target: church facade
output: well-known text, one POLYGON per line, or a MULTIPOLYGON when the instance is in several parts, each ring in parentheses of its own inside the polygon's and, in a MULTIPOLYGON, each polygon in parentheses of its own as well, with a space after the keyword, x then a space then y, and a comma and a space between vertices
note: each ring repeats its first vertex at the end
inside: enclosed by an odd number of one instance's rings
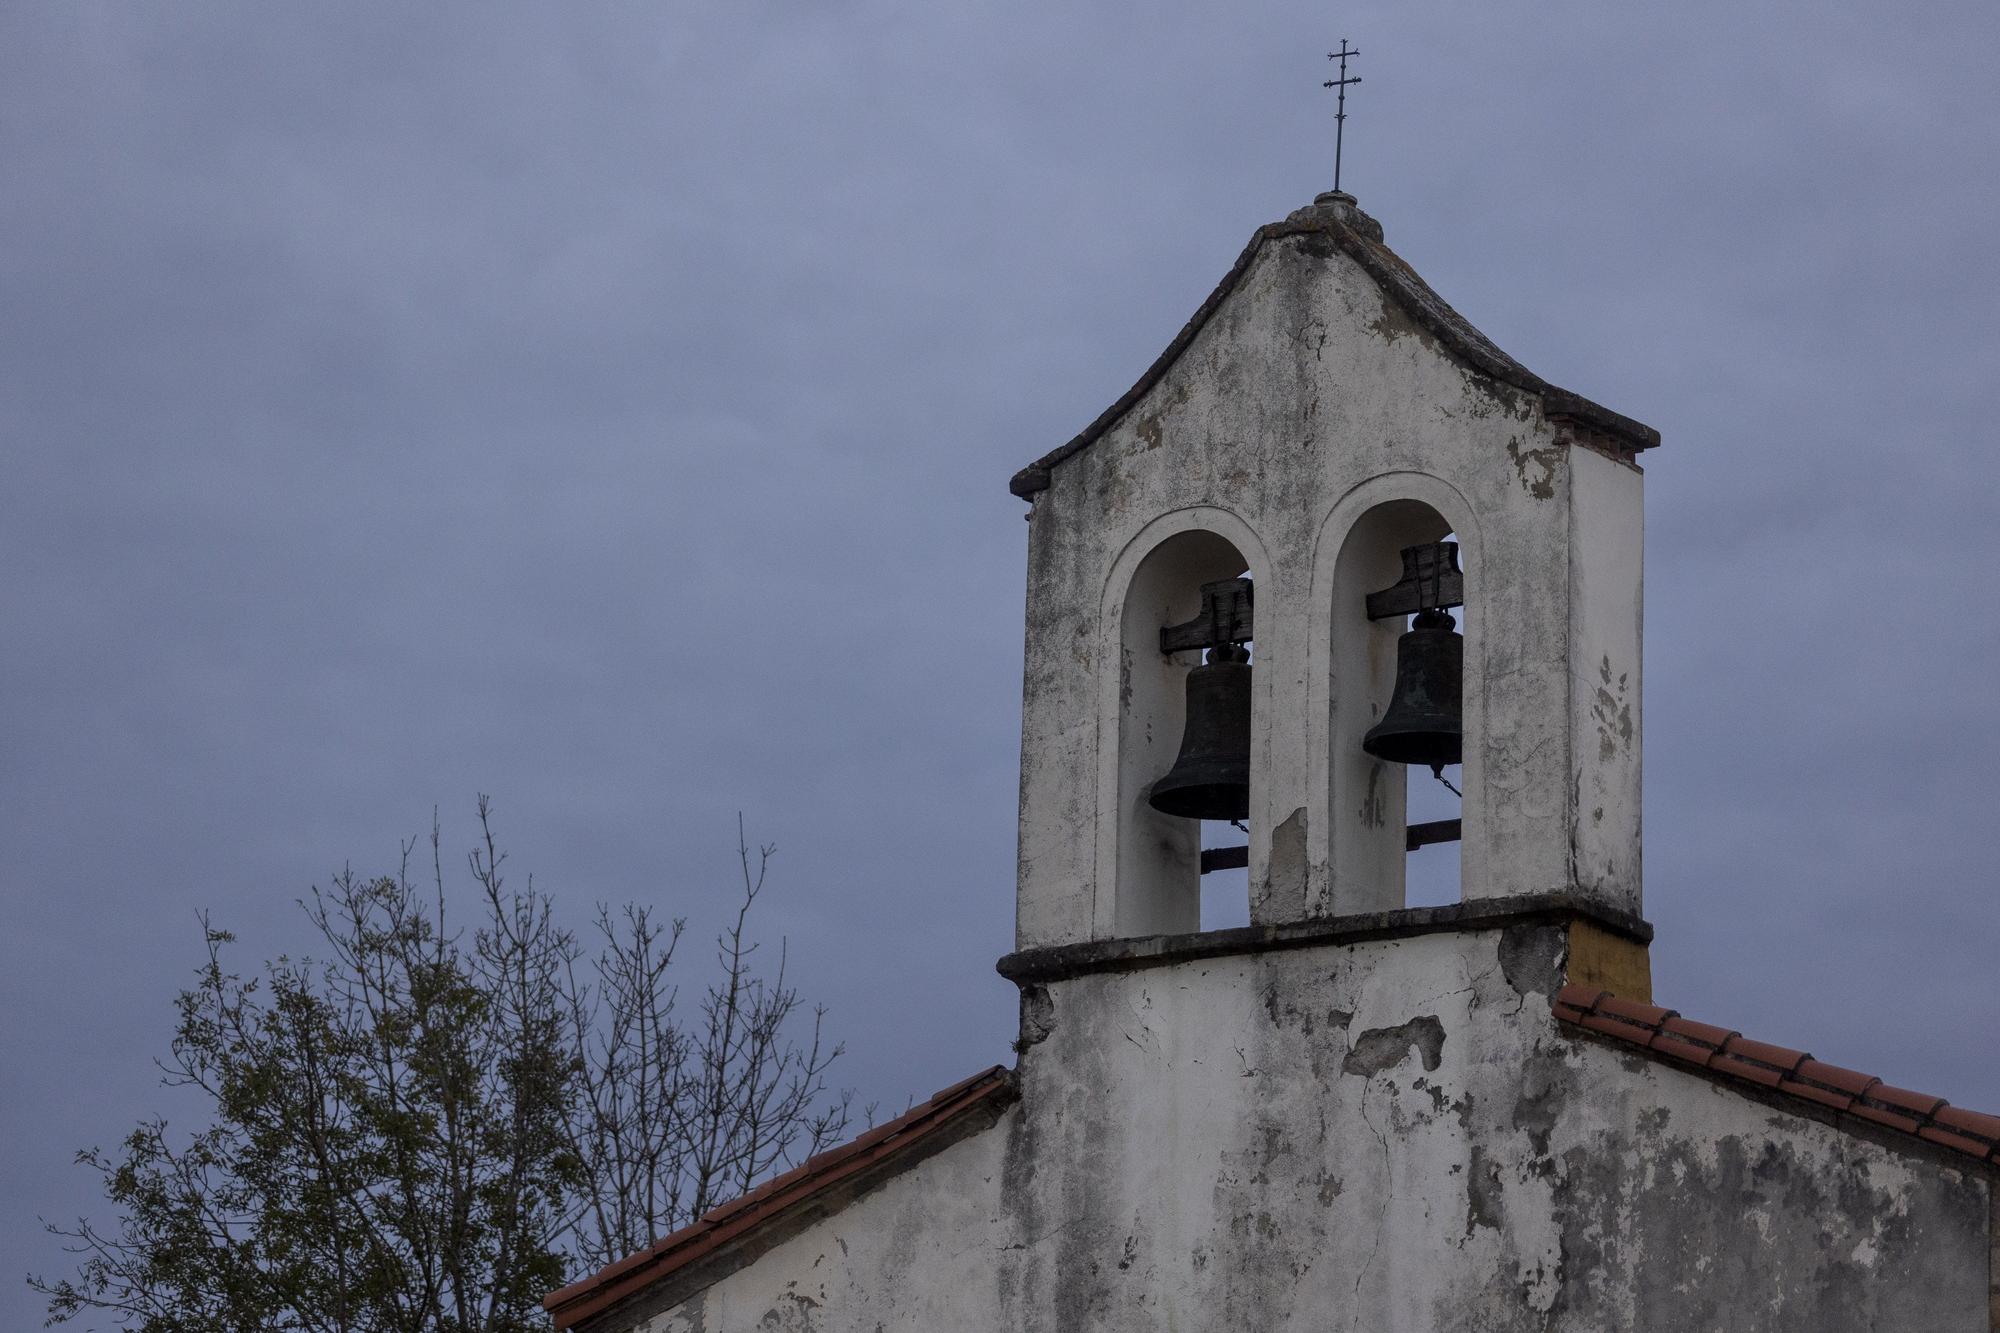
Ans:
POLYGON ((1262 230, 1159 362, 1086 432, 1013 478, 1031 511, 1016 947, 998 966, 1021 990, 1017 1067, 990 1069, 547 1300, 558 1327, 590 1333, 1251 1328, 1413 1333, 1591 1330, 2000 1331, 2000 1121, 1653 1005, 1641 884, 1642 455, 1660 442, 1649 428, 1539 379, 1486 340, 1422 282, 1347 195, 1332 194, 1262 230), (1464 793, 1459 820, 1412 827, 1384 726, 1413 688, 1405 615, 1417 608, 1449 625, 1450 749, 1464 793), (1242 777, 1206 810, 1210 835, 1241 819, 1242 848, 1203 851, 1203 823, 1158 800, 1165 776, 1186 769, 1193 672, 1244 660, 1242 777), (1404 862, 1414 844, 1457 840, 1461 902, 1407 907, 1404 862), (1248 867, 1250 926, 1202 931, 1200 879, 1219 863, 1248 867))

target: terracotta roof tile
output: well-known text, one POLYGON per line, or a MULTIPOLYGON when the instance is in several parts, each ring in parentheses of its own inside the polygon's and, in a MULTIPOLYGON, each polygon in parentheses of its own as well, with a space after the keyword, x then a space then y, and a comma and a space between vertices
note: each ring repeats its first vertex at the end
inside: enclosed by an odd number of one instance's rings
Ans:
POLYGON ((1610 1035, 1620 1037, 1636 1036, 1643 1041, 1655 1034, 1655 1029, 1601 1012, 1590 1012, 1577 1020, 1582 1026, 1610 1035))
POLYGON ((1844 1111, 1850 1109, 1855 1099, 1849 1094, 1829 1090, 1801 1080, 1787 1080, 1781 1085, 1787 1093, 1813 1101, 1835 1110, 1844 1111))
POLYGON ((1848 1108, 1848 1114, 1910 1134, 1917 1134, 1925 1126, 1922 1119, 1869 1103, 1864 1100, 1858 1100, 1848 1108))
POLYGON ((2000 1142, 2000 1117, 1946 1105, 1934 1114, 1935 1122, 1943 1127, 2000 1142))
POLYGON ((1650 1051, 1705 1068, 1716 1053, 1716 1046, 1694 1042, 1670 1033, 1663 1031, 1652 1037, 1648 1045, 1650 1051))
POLYGON ((1706 1067, 1712 1072, 1725 1074, 1770 1088, 1778 1088, 1784 1081, 1783 1073, 1769 1067, 1722 1052, 1711 1058, 1706 1067))
POLYGON ((1731 1039, 1740 1035, 1735 1030, 1687 1019, 1677 1015, 1663 1023, 1663 1031, 1684 1039, 1700 1043, 1712 1050, 1719 1048, 1731 1039))
POLYGON ((1624 999, 1606 992, 1598 998, 1596 1011, 1637 1025, 1656 1030, 1667 1020, 1678 1016, 1675 1011, 1661 1007, 1624 999))
POLYGON ((1573 1021, 1577 1021, 1584 1017, 1595 1000, 1594 995, 1589 1002, 1581 1006, 1568 1003, 1559 996, 1553 1005, 1555 1014, 1558 1018, 1573 1021))
POLYGON ((1885 1084, 1879 1083, 1869 1088, 1863 1099, 1909 1112, 1921 1119, 1928 1119, 1947 1104, 1943 1098, 1915 1092, 1885 1084))
POLYGON ((1939 1128, 1934 1124, 1925 1126, 1917 1131, 1919 1136, 1929 1141, 1977 1156, 1986 1156, 1990 1149, 1990 1141, 1953 1133, 1939 1128))
POLYGON ((1811 1058, 1809 1053, 1745 1038, 1739 1034, 1730 1038, 1723 1046, 1723 1054, 1733 1059, 1749 1061, 1788 1075, 1794 1074, 1803 1063, 1811 1058))
POLYGON ((1817 1085, 1852 1098, 1860 1096, 1881 1082, 1880 1078, 1808 1058, 1793 1074, 1794 1081, 1817 1085))
POLYGON ((1597 988, 1569 984, 1554 998, 1553 1011, 1559 1022, 1580 1027, 1676 1062, 1694 1065, 1720 1077, 1750 1083, 1823 1106, 1844 1115, 1889 1128, 2000 1167, 2000 1117, 1951 1107, 1944 1099, 1884 1084, 1879 1078, 1817 1060, 1805 1052, 1745 1038, 1733 1030, 1686 1019, 1668 1009, 1626 1000, 1597 988))
POLYGON ((696 1222, 599 1271, 544 1298, 543 1304, 559 1329, 567 1329, 665 1277, 740 1241, 769 1222, 817 1200, 836 1186, 872 1168, 889 1167, 920 1143, 935 1142, 938 1132, 984 1109, 995 1114, 1017 1097, 1012 1073, 997 1065, 949 1087, 912 1110, 759 1185, 742 1196, 709 1210, 696 1222))

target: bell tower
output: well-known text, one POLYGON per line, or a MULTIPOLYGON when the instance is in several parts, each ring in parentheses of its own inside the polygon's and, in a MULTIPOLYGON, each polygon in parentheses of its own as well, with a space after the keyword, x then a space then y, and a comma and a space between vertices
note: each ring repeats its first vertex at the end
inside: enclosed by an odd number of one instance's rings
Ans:
POLYGON ((1138 382, 1076 438, 1015 475, 1011 489, 1030 503, 1016 947, 1021 949, 1197 932, 1203 864, 1248 864, 1253 929, 1404 910, 1405 858, 1418 843, 1456 841, 1465 904, 1570 900, 1624 920, 1640 918, 1642 452, 1659 442, 1654 430, 1541 380, 1478 333, 1383 243, 1382 228, 1344 194, 1332 193, 1257 233, 1211 296, 1138 382), (1463 794, 1459 818, 1411 825, 1405 814, 1405 764, 1451 776, 1463 794), (1201 819, 1231 820, 1244 811, 1242 849, 1201 853, 1201 819))

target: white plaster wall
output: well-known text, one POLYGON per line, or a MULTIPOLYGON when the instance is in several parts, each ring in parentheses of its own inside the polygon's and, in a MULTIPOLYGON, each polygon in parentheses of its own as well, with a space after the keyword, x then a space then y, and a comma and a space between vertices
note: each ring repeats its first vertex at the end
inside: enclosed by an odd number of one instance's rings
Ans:
POLYGON ((1004 1268, 996 1259, 1013 1244, 1014 1224, 1003 1212, 1001 1180, 1009 1138, 1006 1126, 1020 1112, 1017 1106, 997 1126, 947 1149, 759 1257, 754 1263, 672 1309, 651 1312, 634 1322, 613 1317, 606 1327, 643 1333, 722 1333, 726 1330, 944 1330, 997 1328, 992 1313, 1004 1305, 1004 1268))
POLYGON ((1638 647, 1618 634, 1620 620, 1636 634, 1639 526, 1637 470, 1566 443, 1565 429, 1544 419, 1539 400, 1467 370, 1326 237, 1311 234, 1269 240, 1233 292, 1157 384, 1092 446, 1055 467, 1032 512, 1026 635, 1017 946, 1024 948, 1102 937, 1120 913, 1105 909, 1106 840, 1131 837, 1130 812, 1102 783, 1103 747, 1116 747, 1114 631, 1101 620, 1148 529, 1197 511, 1225 511, 1253 537, 1269 565, 1258 573, 1258 673, 1263 716, 1249 845, 1254 920, 1279 921, 1378 907, 1401 890, 1362 868, 1382 855, 1345 857, 1339 846, 1392 837, 1379 806, 1363 814, 1369 789, 1401 787, 1402 769, 1371 777, 1366 760, 1333 751, 1340 686, 1329 684, 1329 636, 1365 631, 1360 608, 1333 605, 1334 572, 1342 542, 1376 501, 1423 498, 1468 544, 1468 722, 1479 726, 1468 762, 1463 892, 1481 899, 1579 888, 1636 913, 1638 734, 1617 759, 1631 773, 1600 779, 1572 708, 1573 652, 1615 653, 1636 702, 1638 647), (1585 789, 1606 812, 1587 830, 1587 875, 1576 866, 1578 793, 1585 789), (1301 839, 1272 858, 1274 828, 1301 839))
POLYGON ((1354 1330, 1358 1333, 1602 1333, 1603 1329, 1730 1333, 1987 1330, 1989 1180, 1762 1103, 1684 1072, 1557 1031, 1547 1004, 1561 961, 1561 927, 1527 926, 1261 954, 1081 977, 1051 988, 1052 1031, 1022 1057, 1023 1101, 992 1128, 922 1164, 645 1327, 651 1333, 739 1330, 1354 1330))
POLYGON ((1629 466, 1587 450, 1569 450, 1571 530, 1570 722, 1572 770, 1578 775, 1572 820, 1574 854, 1570 877, 1577 890, 1641 916, 1641 717, 1643 516, 1639 474, 1629 466))

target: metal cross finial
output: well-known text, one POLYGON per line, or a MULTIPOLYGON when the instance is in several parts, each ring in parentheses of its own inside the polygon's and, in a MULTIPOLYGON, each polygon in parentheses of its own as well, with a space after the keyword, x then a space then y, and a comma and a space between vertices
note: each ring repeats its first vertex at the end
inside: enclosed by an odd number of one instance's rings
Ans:
POLYGON ((1339 62, 1339 78, 1324 82, 1323 87, 1337 89, 1336 138, 1336 164, 1334 186, 1336 192, 1340 191, 1342 142, 1344 129, 1344 108, 1345 86, 1362 82, 1359 76, 1349 77, 1346 71, 1348 58, 1359 54, 1358 49, 1351 49, 1343 37, 1340 51, 1328 54, 1328 58, 1339 62))

